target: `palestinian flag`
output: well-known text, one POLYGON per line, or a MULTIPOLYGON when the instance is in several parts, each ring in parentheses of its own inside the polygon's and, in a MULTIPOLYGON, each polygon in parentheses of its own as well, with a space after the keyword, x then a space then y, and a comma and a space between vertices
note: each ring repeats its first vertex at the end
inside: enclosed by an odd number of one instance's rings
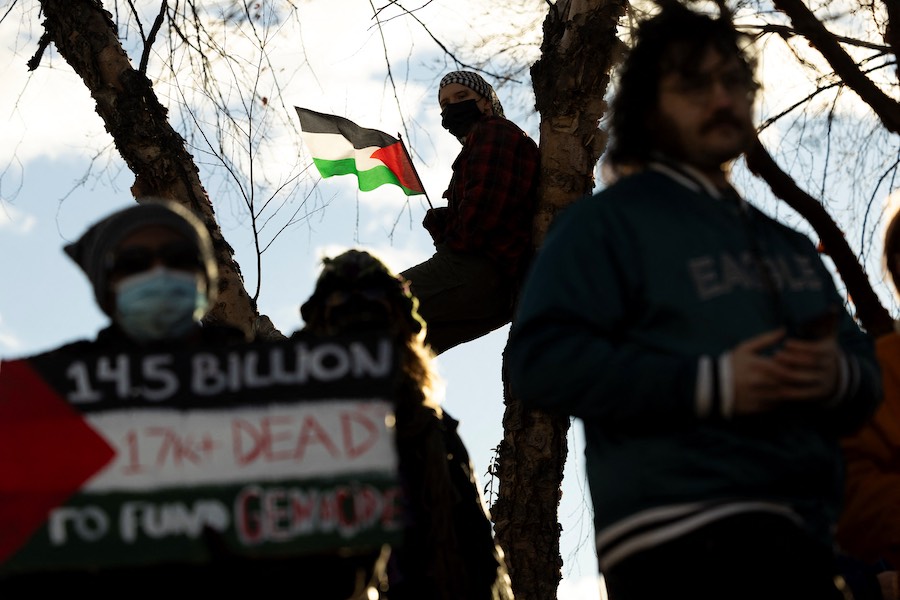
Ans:
POLYGON ((323 178, 339 175, 357 174, 360 191, 370 191, 384 184, 393 184, 401 187, 406 195, 426 194, 424 188, 411 162, 408 152, 401 141, 381 131, 361 127, 346 118, 317 112, 295 106, 299 116, 304 141, 312 154, 315 165, 323 178))

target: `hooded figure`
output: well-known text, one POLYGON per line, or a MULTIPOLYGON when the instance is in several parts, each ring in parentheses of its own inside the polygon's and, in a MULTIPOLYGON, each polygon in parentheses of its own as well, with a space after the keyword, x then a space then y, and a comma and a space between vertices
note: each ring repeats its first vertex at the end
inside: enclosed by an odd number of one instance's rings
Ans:
POLYGON ((109 281, 110 271, 114 264, 118 245, 131 234, 140 229, 151 226, 157 226, 171 229, 185 238, 196 252, 196 266, 203 276, 209 305, 213 304, 217 287, 218 271, 211 240, 207 230, 197 217, 176 203, 160 199, 143 199, 142 203, 117 211, 93 225, 76 241, 64 247, 65 253, 80 266, 92 284, 99 307, 108 315, 113 316, 114 308, 110 294, 109 281))
POLYGON ((364 251, 349 250, 335 258, 323 258, 323 267, 312 296, 301 306, 301 314, 309 330, 318 334, 331 335, 349 331, 357 331, 361 328, 378 328, 391 329, 404 336, 424 337, 424 322, 418 312, 418 301, 410 292, 408 282, 393 274, 381 261, 364 251))
MULTIPOLYGON (((66 254, 73 259, 90 279, 98 305, 113 320, 111 325, 99 332, 95 340, 79 340, 28 358, 37 373, 57 376, 60 368, 88 357, 106 354, 142 356, 156 353, 190 357, 189 350, 218 349, 246 342, 243 332, 230 326, 200 322, 215 301, 218 286, 217 269, 210 237, 202 221, 179 205, 159 199, 141 199, 141 203, 115 212, 90 227, 77 241, 65 247, 66 254)), ((265 582, 277 589, 294 584, 297 559, 263 558, 250 560, 230 554, 215 529, 206 527, 200 532, 210 552, 209 563, 133 561, 133 556, 123 557, 122 566, 12 571, 0 574, 0 595, 4 599, 59 596, 81 589, 98 598, 115 598, 136 589, 138 595, 153 597, 172 592, 174 581, 182 595, 223 596, 252 582, 265 582)), ((61 468, 48 462, 43 468, 61 468)))
POLYGON ((458 423, 440 408, 441 383, 434 367, 433 355, 424 344, 426 329, 407 281, 391 272, 382 262, 365 251, 349 250, 334 258, 326 258, 314 292, 301 308, 307 332, 320 335, 339 335, 368 330, 388 331, 398 345, 402 374, 396 390, 396 436, 400 474, 406 498, 407 522, 403 544, 392 550, 387 573, 390 600, 422 599, 445 600, 504 600, 513 598, 502 552, 493 540, 491 525, 468 453, 456 431, 458 423))
POLYGON ((205 226, 196 216, 174 202, 151 198, 112 214, 93 225, 75 242, 64 247, 65 253, 78 264, 91 282, 98 305, 112 319, 113 325, 99 335, 98 340, 110 344, 118 343, 144 345, 196 340, 214 341, 217 333, 238 339, 237 329, 200 327, 200 322, 215 301, 218 285, 218 271, 211 239, 205 226))

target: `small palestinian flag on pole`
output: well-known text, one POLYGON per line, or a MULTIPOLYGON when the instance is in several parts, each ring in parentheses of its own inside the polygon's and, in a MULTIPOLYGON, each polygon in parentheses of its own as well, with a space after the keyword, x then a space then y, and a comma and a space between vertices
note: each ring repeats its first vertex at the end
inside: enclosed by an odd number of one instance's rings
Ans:
POLYGON ((317 112, 295 106, 300 119, 303 138, 313 157, 314 163, 323 178, 339 175, 356 174, 360 191, 370 191, 384 184, 398 185, 407 195, 423 194, 427 195, 402 141, 378 130, 362 128, 346 118, 317 112))

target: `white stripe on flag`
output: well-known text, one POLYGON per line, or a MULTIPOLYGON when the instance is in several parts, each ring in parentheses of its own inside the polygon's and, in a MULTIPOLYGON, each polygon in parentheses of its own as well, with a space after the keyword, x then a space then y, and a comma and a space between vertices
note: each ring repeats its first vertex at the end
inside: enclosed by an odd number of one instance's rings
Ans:
POLYGON ((317 159, 333 161, 351 158, 355 158, 358 171, 366 171, 379 166, 385 166, 382 161, 370 158, 379 148, 375 146, 357 150, 353 148, 351 142, 342 136, 335 134, 309 133, 303 132, 303 138, 312 156, 317 159))

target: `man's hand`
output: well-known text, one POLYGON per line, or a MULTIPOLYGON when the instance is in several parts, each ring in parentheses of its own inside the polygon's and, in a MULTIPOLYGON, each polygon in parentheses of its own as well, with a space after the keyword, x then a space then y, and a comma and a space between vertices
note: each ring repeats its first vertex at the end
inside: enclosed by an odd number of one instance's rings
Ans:
POLYGON ((787 338, 782 346, 773 356, 774 360, 790 370, 791 374, 788 387, 785 391, 787 398, 800 400, 811 399, 824 399, 830 397, 835 391, 838 385, 841 351, 838 345, 836 335, 832 334, 817 340, 802 340, 787 338))
POLYGON ((900 600, 900 579, 898 579, 898 571, 894 570, 884 571, 877 574, 877 578, 879 583, 883 600, 900 600))
POLYGON ((785 329, 778 329, 761 334, 740 344, 733 349, 730 355, 734 384, 734 414, 752 414, 769 411, 781 405, 820 401, 829 398, 837 388, 839 376, 841 352, 834 334, 815 340, 802 340, 785 338, 785 329), (780 342, 781 346, 771 356, 764 353, 780 342))
POLYGON ((445 226, 447 215, 447 208, 445 207, 429 208, 426 212, 422 223, 424 228, 433 234, 436 232, 442 232, 445 226))

